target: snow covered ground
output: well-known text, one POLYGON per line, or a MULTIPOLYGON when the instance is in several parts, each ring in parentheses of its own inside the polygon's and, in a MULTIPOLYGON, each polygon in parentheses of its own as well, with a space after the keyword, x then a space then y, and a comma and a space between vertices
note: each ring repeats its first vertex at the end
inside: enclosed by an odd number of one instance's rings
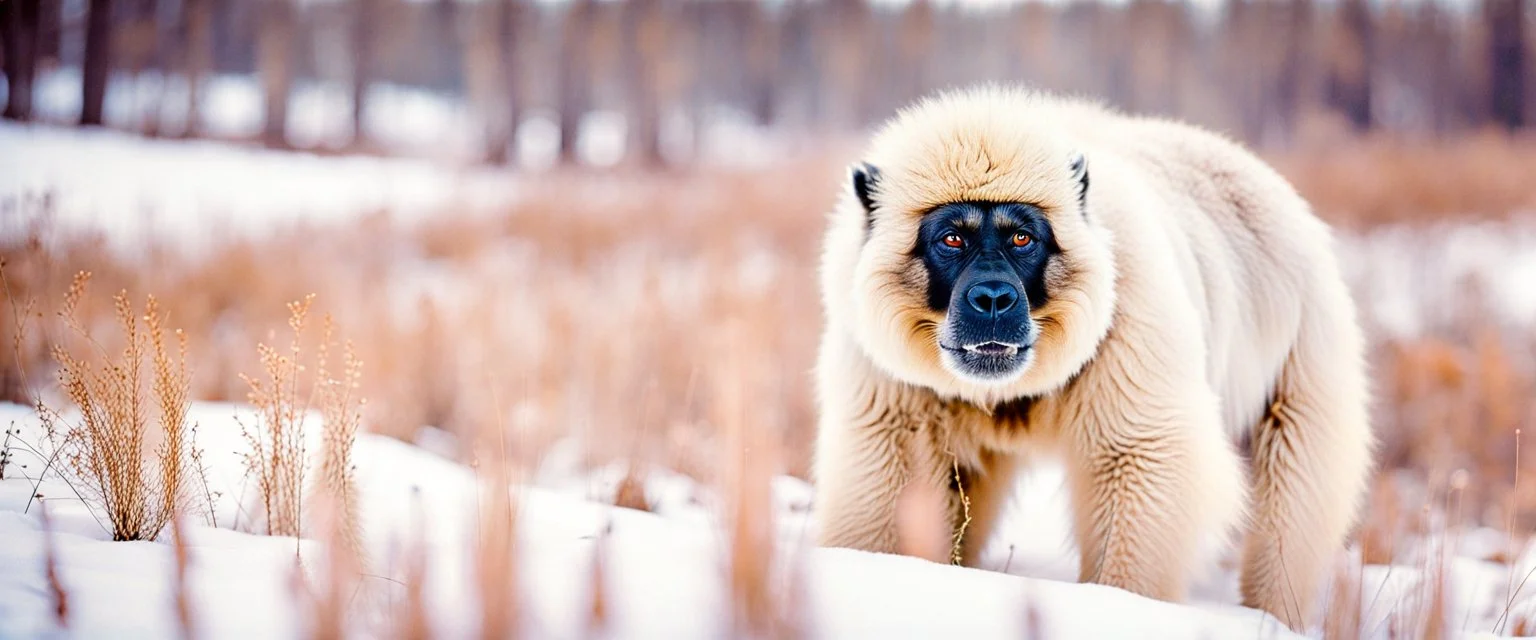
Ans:
POLYGON ((1365 234, 1343 234, 1340 254, 1364 319, 1376 337, 1410 337, 1467 323, 1466 314, 1483 312, 1478 306, 1447 302, 1467 298, 1492 304, 1490 320, 1524 328, 1536 327, 1536 243, 1536 216, 1528 214, 1498 221, 1442 223, 1426 226, 1395 225, 1376 228, 1365 234), (1425 259, 1424 249, 1429 242, 1434 248, 1433 259, 1425 259))
MULTIPOLYGON (((513 179, 506 173, 483 169, 457 169, 423 160, 358 157, 323 157, 306 153, 280 152, 210 141, 149 140, 122 132, 0 124, 0 204, 25 209, 25 199, 52 198, 50 213, 64 230, 98 230, 119 247, 139 246, 145 239, 175 237, 191 248, 220 236, 252 234, 302 221, 313 223, 343 222, 379 212, 406 218, 449 210, 484 211, 506 201, 513 191, 513 179)), ((0 232, 17 233, 11 225, 26 225, 25 215, 8 215, 0 224, 0 232)))
MULTIPOLYGON (((905 558, 813 548, 809 486, 789 476, 772 480, 778 564, 780 596, 799 592, 801 627, 815 637, 1281 638, 1290 636, 1271 617, 1236 606, 1236 575, 1219 571, 1197 586, 1190 605, 1163 604, 1104 587, 1077 585, 1060 470, 1048 467, 1023 478, 999 537, 987 554, 988 571, 962 569, 905 558)), ((401 216, 490 208, 517 194, 508 174, 406 159, 326 158, 207 142, 151 141, 120 133, 3 124, 0 132, 0 234, 16 233, 26 222, 24 200, 51 193, 53 213, 65 229, 97 229, 125 247, 147 237, 176 237, 190 246, 215 246, 198 238, 273 229, 293 221, 342 222, 382 210, 401 216)), ((711 638, 729 635, 728 537, 712 490, 661 469, 646 476, 653 514, 609 507, 617 469, 584 470, 555 454, 531 483, 513 487, 520 510, 518 578, 524 589, 522 625, 534 637, 584 636, 594 553, 603 538, 612 637, 711 638)), ((26 480, 42 468, 38 460, 20 452, 0 487, 0 638, 52 636, 53 612, 42 563, 46 542, 33 490, 50 504, 61 582, 69 594, 71 629, 77 637, 169 637, 177 627, 172 605, 173 549, 169 543, 112 543, 86 507, 58 479, 26 480)), ((444 637, 474 636, 479 615, 474 575, 480 484, 473 470, 411 444, 365 434, 356 452, 373 589, 397 603, 406 571, 399 549, 419 533, 427 539, 427 601, 431 626, 444 637)), ((319 543, 245 534, 250 522, 236 414, 251 424, 249 407, 198 403, 193 410, 216 492, 215 525, 190 527, 192 611, 201 637, 296 637, 311 622, 292 594, 296 569, 323 566, 319 543)), ((1517 221, 1433 229, 1387 229, 1343 237, 1343 256, 1368 322, 1392 335, 1411 335, 1448 321, 1432 292, 1482 286, 1502 306, 1494 311, 1509 322, 1536 326, 1536 223, 1517 221), (1416 259, 1425 232, 1447 249, 1435 269, 1416 259)), ((1450 626, 1468 638, 1493 629, 1506 609, 1536 618, 1536 582, 1519 587, 1536 565, 1536 549, 1528 549, 1509 565, 1487 560, 1507 545, 1498 531, 1477 530, 1453 536, 1447 598, 1450 626)), ((1367 638, 1394 637, 1394 621, 1423 611, 1418 567, 1370 567, 1364 573, 1360 595, 1367 638)), ((29 443, 41 439, 28 408, 0 404, 0 427, 15 424, 29 443)), ((1419 556, 1445 541, 1429 540, 1419 556)))
MULTIPOLYGON (((396 155, 455 161, 478 159, 485 151, 486 115, 459 97, 410 86, 376 82, 368 92, 363 126, 371 143, 396 155)), ((738 166, 777 157, 786 147, 784 135, 773 135, 753 123, 747 114, 723 108, 708 113, 699 124, 680 113, 669 114, 660 122, 664 153, 683 155, 689 151, 698 152, 704 162, 738 166)), ((103 120, 113 128, 137 131, 151 128, 173 136, 187 129, 187 86, 181 75, 147 72, 139 74, 115 73, 109 84, 103 120)), ((342 81, 304 81, 291 88, 287 127, 290 142, 301 148, 341 148, 353 140, 350 84, 342 81)), ((259 81, 253 75, 219 74, 206 78, 199 104, 199 126, 204 135, 228 139, 254 139, 261 135, 264 99, 259 81)), ((622 159, 627 134, 624 113, 599 108, 583 117, 577 151, 583 161, 594 166, 610 166, 622 159)), ((80 70, 72 66, 45 71, 38 79, 35 100, 39 119, 67 125, 79 119, 81 95, 80 70)), ((533 108, 523 115, 511 154, 521 167, 544 168, 555 163, 559 144, 555 112, 533 108)))
MULTIPOLYGON (((1026 478, 992 556, 1009 552, 1008 573, 958 568, 901 557, 813 547, 809 486, 790 477, 772 481, 780 576, 802 576, 773 581, 780 596, 798 592, 801 629, 812 637, 995 637, 1098 638, 1292 638, 1271 616, 1236 606, 1232 575, 1217 576, 1187 605, 1158 602, 1106 587, 1072 584, 1073 552, 1067 542, 1059 473, 1047 470, 1026 478)), ((562 475, 557 467, 541 486, 514 486, 518 512, 518 579, 522 585, 521 624, 530 637, 575 638, 587 630, 593 555, 603 530, 609 636, 629 638, 716 638, 731 635, 724 527, 710 490, 666 473, 652 474, 648 486, 654 514, 607 506, 602 501, 605 473, 562 475)), ((364 530, 377 594, 399 600, 407 574, 398 551, 406 540, 426 540, 425 602, 430 628, 440 637, 475 636, 479 618, 474 570, 480 485, 472 470, 404 442, 364 434, 355 449, 364 530)), ((311 622, 292 594, 296 567, 321 565, 319 543, 238 532, 245 487, 239 453, 243 447, 235 417, 252 424, 249 407, 196 403, 191 416, 209 460, 211 489, 221 494, 214 511, 219 528, 202 524, 188 528, 192 617, 199 637, 300 637, 311 622)), ((49 505, 60 582, 68 595, 70 630, 78 637, 153 638, 175 636, 173 547, 168 532, 157 542, 112 542, 87 510, 58 480, 44 479, 37 491, 49 505)), ((0 638, 44 637, 53 632, 54 611, 44 572, 46 538, 30 481, 12 470, 0 485, 0 638)), ((1450 570, 1449 617, 1467 638, 1494 628, 1511 567, 1463 558, 1450 570)), ((1389 638, 1389 616, 1399 615, 1416 579, 1414 568, 1368 567, 1362 594, 1368 638, 1389 638)), ((28 408, 0 404, 0 421, 14 426, 30 444, 42 437, 28 408)), ((37 460, 21 453, 16 460, 30 477, 41 469, 37 460)), ((1536 563, 1536 554, 1529 554, 1514 568, 1516 579, 1536 563)))

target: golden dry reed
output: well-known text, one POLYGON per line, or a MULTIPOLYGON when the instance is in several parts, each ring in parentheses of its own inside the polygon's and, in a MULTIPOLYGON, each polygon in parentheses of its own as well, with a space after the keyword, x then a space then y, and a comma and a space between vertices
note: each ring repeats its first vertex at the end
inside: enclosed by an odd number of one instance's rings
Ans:
POLYGON ((249 387, 247 399, 257 410, 260 420, 258 425, 242 425, 243 435, 251 449, 246 455, 247 471, 256 479, 267 535, 300 536, 303 481, 306 467, 303 422, 311 405, 309 396, 300 397, 300 374, 303 370, 300 360, 304 352, 300 343, 313 295, 289 304, 290 317, 288 324, 293 336, 286 353, 264 343, 258 344, 258 351, 265 378, 253 378, 240 374, 249 387))
POLYGON ((188 509, 193 499, 192 476, 201 472, 195 464, 201 456, 185 418, 190 404, 185 335, 177 330, 175 352, 168 347, 159 302, 151 295, 146 301, 142 318, 136 314, 125 290, 114 296, 114 320, 121 334, 121 350, 114 354, 88 331, 78 313, 91 274, 79 271, 66 294, 60 317, 88 355, 77 357, 63 344, 54 344, 51 350, 57 364, 59 387, 79 413, 68 415, 38 402, 37 410, 60 464, 56 469, 104 518, 114 540, 153 540, 177 512, 188 509), (161 440, 153 460, 146 454, 152 438, 161 440), (144 379, 146 360, 151 364, 149 380, 144 379))

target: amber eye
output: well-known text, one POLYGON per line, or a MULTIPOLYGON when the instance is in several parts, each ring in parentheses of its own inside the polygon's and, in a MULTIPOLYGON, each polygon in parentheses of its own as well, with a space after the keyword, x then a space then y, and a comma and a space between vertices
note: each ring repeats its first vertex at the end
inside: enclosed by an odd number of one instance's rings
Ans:
POLYGON ((940 239, 944 245, 951 248, 961 248, 964 244, 963 238, 955 233, 948 233, 940 239))
POLYGON ((1013 235, 1012 240, 1013 247, 1024 247, 1031 244, 1033 240, 1031 236, 1026 233, 1020 232, 1013 235))

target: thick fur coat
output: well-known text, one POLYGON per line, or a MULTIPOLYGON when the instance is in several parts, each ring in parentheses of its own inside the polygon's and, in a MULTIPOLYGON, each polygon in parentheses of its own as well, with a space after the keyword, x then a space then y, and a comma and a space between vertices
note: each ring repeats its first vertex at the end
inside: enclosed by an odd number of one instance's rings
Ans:
POLYGON ((876 135, 862 160, 878 172, 842 197, 825 236, 821 285, 827 318, 816 370, 820 419, 814 469, 820 537, 823 545, 898 552, 897 499, 910 482, 925 483, 949 496, 952 528, 961 522, 960 491, 968 497, 970 521, 962 540, 964 561, 974 565, 1022 464, 1055 455, 1067 464, 1082 578, 1165 600, 1183 599, 1191 576, 1205 567, 1209 542, 1243 531, 1241 598, 1298 629, 1307 623, 1320 587, 1356 518, 1369 472, 1372 451, 1362 339, 1327 229, 1286 181, 1238 144, 1184 124, 1122 115, 1092 104, 1019 90, 981 89, 930 98, 900 113, 876 135), (938 344, 946 313, 928 301, 929 274, 915 247, 924 216, 943 204, 964 202, 1025 203, 1044 213, 1054 241, 1042 275, 1045 295, 1027 310, 1037 330, 1026 367, 1004 380, 974 380, 948 367, 938 344))

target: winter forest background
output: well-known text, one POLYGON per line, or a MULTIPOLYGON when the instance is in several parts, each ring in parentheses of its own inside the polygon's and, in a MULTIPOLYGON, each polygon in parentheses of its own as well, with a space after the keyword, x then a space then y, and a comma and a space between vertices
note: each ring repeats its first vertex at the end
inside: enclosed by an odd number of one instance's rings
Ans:
POLYGON ((376 151, 376 138, 389 138, 389 122, 369 121, 370 101, 391 88, 427 91, 459 101, 483 142, 475 158, 504 164, 529 118, 552 119, 561 162, 576 162, 584 119, 600 112, 619 115, 627 131, 624 157, 643 164, 687 163, 709 119, 728 111, 757 126, 797 132, 843 131, 879 122, 894 109, 930 91, 982 82, 1015 82, 1101 98, 1124 109, 1189 118, 1265 147, 1285 147, 1341 131, 1447 137, 1491 126, 1521 130, 1532 118, 1530 7, 1524 0, 1372 2, 1368 0, 1188 2, 1165 0, 1042 3, 689 0, 571 0, 567 2, 419 0, 11 0, 2 7, 8 119, 111 125, 153 136, 213 136, 206 123, 210 84, 227 75, 259 78, 261 132, 239 132, 274 147, 376 151), (328 124, 318 140, 294 140, 295 90, 314 85, 328 93, 328 124), (36 105, 38 78, 61 69, 79 73, 69 110, 36 105), (106 111, 108 90, 137 91, 138 110, 115 117, 106 111))
POLYGON ((816 420, 810 374, 821 324, 816 268, 825 218, 871 128, 920 95, 985 82, 1017 83, 1088 96, 1125 110, 1184 118, 1244 141, 1286 176, 1330 225, 1369 340, 1379 467, 1359 528, 1340 557, 1310 638, 1437 638, 1536 635, 1536 451, 1536 193, 1536 9, 1529 0, 869 1, 857 0, 0 0, 0 478, 0 637, 86 637, 1010 637, 1292 637, 1271 618, 1239 606, 1230 557, 1178 605, 1078 583, 1060 468, 1047 463, 1023 477, 981 571, 945 566, 949 544, 920 499, 903 524, 904 551, 938 562, 814 548, 809 467, 816 420))

